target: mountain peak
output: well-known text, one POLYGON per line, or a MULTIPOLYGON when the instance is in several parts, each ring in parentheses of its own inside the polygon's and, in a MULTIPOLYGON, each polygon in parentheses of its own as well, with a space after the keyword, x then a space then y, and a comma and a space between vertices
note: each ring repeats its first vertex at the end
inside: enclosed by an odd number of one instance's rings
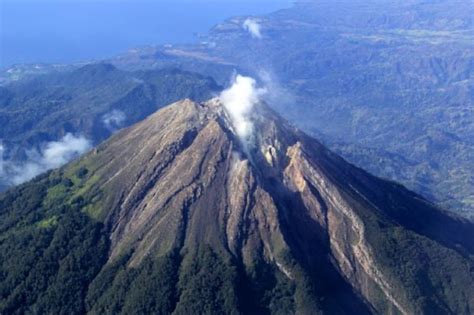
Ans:
MULTIPOLYGON (((275 112, 263 102, 257 103, 246 119, 252 123, 252 132, 245 137, 240 136, 237 131, 232 116, 222 103, 219 98, 214 98, 206 102, 198 103, 188 99, 177 102, 171 105, 165 111, 159 111, 143 122, 141 128, 149 129, 159 131, 150 127, 145 127, 148 125, 157 125, 161 126, 163 122, 163 116, 173 116, 174 118, 167 121, 168 124, 177 124, 181 126, 186 126, 191 130, 199 131, 209 124, 216 125, 214 131, 225 133, 228 141, 232 142, 234 151, 244 155, 251 155, 250 159, 255 158, 255 155, 262 157, 270 164, 275 164, 277 156, 286 154, 281 152, 282 146, 286 148, 297 141, 297 135, 302 135, 299 131, 283 119, 275 112)), ((182 130, 178 127, 170 129, 182 130)))
MULTIPOLYGON (((399 185, 376 178, 346 162, 288 123, 263 103, 255 103, 251 111, 240 117, 230 110, 219 97, 203 103, 183 100, 162 109, 141 122, 120 132, 81 159, 51 174, 51 192, 65 191, 61 198, 67 204, 78 204, 91 220, 103 223, 109 241, 107 258, 90 287, 95 293, 87 298, 92 312, 104 313, 110 311, 101 299, 104 281, 110 290, 135 290, 135 285, 123 289, 115 280, 103 280, 112 275, 142 273, 166 281, 155 291, 168 313, 186 314, 207 312, 214 313, 260 312, 313 313, 462 313, 474 307, 474 300, 467 298, 473 289, 472 257, 474 253, 474 229, 472 223, 446 214, 399 185), (241 123, 244 118, 250 127, 244 134, 236 125, 241 123), (150 262, 158 262, 157 271, 150 271, 150 262), (440 283, 448 290, 436 290, 440 283), (175 289, 178 297, 168 296, 175 289)), ((143 296, 139 303, 156 303, 143 296)), ((55 219, 61 224, 61 214, 55 219)))
MULTIPOLYGON (((338 294, 325 297, 324 305, 314 301, 322 309, 345 309, 335 301, 341 299, 362 312, 369 311, 367 303, 382 313, 392 309, 405 314, 417 312, 421 307, 410 294, 397 288, 405 286, 401 266, 386 264, 387 254, 380 254, 376 239, 400 228, 399 216, 414 222, 421 213, 432 225, 457 226, 459 236, 471 226, 467 222, 445 216, 432 206, 399 186, 373 177, 331 153, 318 142, 299 131, 262 103, 257 103, 248 117, 252 124, 252 133, 244 139, 236 132, 232 117, 218 98, 202 103, 184 100, 164 108, 137 125, 120 132, 77 164, 94 166, 88 170, 94 180, 90 191, 100 191, 110 197, 102 202, 95 216, 110 227, 111 246, 109 264, 130 252, 129 266, 138 268, 147 257, 161 256, 177 251, 191 260, 204 245, 224 257, 239 261, 245 269, 253 268, 258 260, 275 267, 288 282, 318 279, 321 292, 327 292, 328 286, 336 286, 338 294), (415 211, 401 214, 407 208, 415 211), (372 239, 375 229, 378 236, 372 239)), ((445 244, 442 250, 462 259, 463 253, 453 244, 461 241, 452 234, 448 240, 441 232, 428 232, 422 226, 416 230, 408 225, 402 241, 422 242, 418 235, 427 236, 445 244)), ((472 254, 472 241, 463 240, 462 247, 472 254)), ((396 248, 410 257, 412 248, 396 248)))

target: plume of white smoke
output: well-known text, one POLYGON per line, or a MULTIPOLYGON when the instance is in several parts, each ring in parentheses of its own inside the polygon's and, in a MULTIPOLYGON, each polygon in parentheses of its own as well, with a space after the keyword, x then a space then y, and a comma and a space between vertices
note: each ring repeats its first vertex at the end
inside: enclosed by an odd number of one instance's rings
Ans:
POLYGON ((243 28, 250 33, 253 38, 262 39, 261 26, 257 20, 251 18, 247 18, 243 23, 243 28))
POLYGON ((0 178, 4 184, 15 185, 23 183, 48 170, 62 166, 74 158, 88 151, 92 146, 91 142, 82 136, 75 136, 69 133, 59 140, 47 143, 41 151, 31 150, 28 153, 28 161, 24 163, 16 163, 12 161, 5 161, 3 158, 4 147, 0 146, 0 178))
POLYGON ((102 121, 107 129, 112 132, 123 126, 123 124, 126 120, 126 116, 124 112, 119 110, 112 110, 102 116, 102 121))
POLYGON ((262 95, 266 93, 266 89, 257 87, 256 81, 252 78, 239 75, 236 75, 231 86, 220 94, 219 98, 230 117, 233 127, 237 135, 244 141, 248 140, 252 132, 253 127, 250 116, 253 107, 259 102, 262 95))

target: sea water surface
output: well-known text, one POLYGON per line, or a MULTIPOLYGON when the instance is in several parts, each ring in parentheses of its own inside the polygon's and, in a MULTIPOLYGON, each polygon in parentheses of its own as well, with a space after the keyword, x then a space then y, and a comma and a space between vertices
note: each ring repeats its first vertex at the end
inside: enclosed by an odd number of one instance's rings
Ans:
POLYGON ((279 9, 291 6, 293 0, 86 0, 0 0, 0 68, 22 63, 65 63, 91 59, 98 59, 112 56, 138 46, 157 44, 193 42, 196 38, 195 34, 204 33, 214 25, 230 17, 238 15, 256 15, 268 13, 279 9))

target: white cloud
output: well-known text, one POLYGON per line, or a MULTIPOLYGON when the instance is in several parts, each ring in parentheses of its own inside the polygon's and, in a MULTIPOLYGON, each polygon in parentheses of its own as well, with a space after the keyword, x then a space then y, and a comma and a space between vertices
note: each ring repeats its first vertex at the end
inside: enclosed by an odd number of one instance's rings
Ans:
POLYGON ((23 183, 27 181, 48 170, 48 169, 43 168, 41 164, 33 162, 28 162, 21 165, 12 165, 9 172, 9 182, 6 183, 9 185, 18 185, 23 183))
POLYGON ((75 136, 69 133, 59 140, 47 143, 40 152, 31 149, 28 153, 29 159, 24 163, 16 163, 12 161, 6 161, 3 159, 4 147, 0 144, 0 180, 9 185, 15 185, 23 183, 48 170, 60 167, 73 159, 89 150, 92 146, 91 142, 83 136, 75 136))
POLYGON ((251 18, 247 18, 244 22, 243 24, 243 28, 249 32, 253 38, 262 39, 261 26, 257 20, 251 18))
POLYGON ((253 78, 237 75, 234 79, 233 84, 227 89, 222 92, 219 97, 220 100, 229 115, 236 133, 242 140, 247 140, 251 135, 253 127, 250 117, 252 109, 260 100, 261 96, 266 93, 266 89, 258 88, 256 82, 253 78))
POLYGON ((105 114, 102 118, 102 122, 104 123, 105 127, 111 131, 114 131, 119 128, 122 127, 126 119, 126 116, 124 112, 119 110, 113 110, 110 112, 105 114))
POLYGON ((48 143, 45 148, 43 152, 42 163, 44 165, 49 169, 60 167, 77 156, 87 151, 91 148, 91 144, 89 140, 82 136, 76 137, 68 132, 60 141, 52 142, 48 143))

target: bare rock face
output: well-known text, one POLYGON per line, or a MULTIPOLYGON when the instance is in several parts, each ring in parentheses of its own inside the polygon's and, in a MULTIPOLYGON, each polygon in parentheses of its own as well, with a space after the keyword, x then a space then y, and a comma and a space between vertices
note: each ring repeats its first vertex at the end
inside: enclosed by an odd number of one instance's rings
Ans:
MULTIPOLYGON (((254 127, 252 138, 244 141, 235 135, 225 109, 215 100, 200 104, 184 100, 161 110, 135 126, 120 132, 100 147, 66 169, 88 168, 88 183, 85 194, 97 201, 89 208, 100 209, 92 213, 94 218, 105 223, 110 234, 109 266, 128 254, 127 268, 139 268, 145 260, 180 253, 181 269, 193 262, 202 248, 208 248, 218 256, 234 265, 250 287, 258 287, 263 275, 256 263, 266 265, 277 280, 292 288, 292 310, 300 314, 331 313, 338 312, 352 314, 373 313, 396 314, 466 314, 474 312, 474 229, 472 223, 450 216, 399 185, 376 178, 349 164, 326 149, 323 145, 294 128, 263 104, 258 105, 251 117, 254 127)), ((181 297, 175 310, 179 313, 181 297)))
POLYGON ((429 312, 463 313, 474 308, 474 281, 461 281, 462 276, 473 280, 473 237, 472 224, 444 213, 397 184, 375 178, 349 164, 326 149, 319 143, 292 127, 263 104, 258 106, 252 118, 255 129, 250 141, 244 142, 233 133, 230 121, 223 107, 215 99, 201 105, 186 99, 161 110, 141 123, 118 134, 84 159, 93 161, 92 173, 98 180, 92 185, 108 196, 101 217, 110 229, 111 246, 109 264, 132 250, 129 267, 137 267, 148 256, 159 257, 177 250, 184 256, 183 261, 192 258, 198 248, 205 246, 235 262, 245 270, 251 270, 258 260, 272 266, 291 284, 310 283, 314 304, 295 298, 295 312, 312 313, 312 306, 324 310, 372 312, 406 314, 429 312), (464 269, 454 272, 439 269, 445 264, 444 255, 464 269), (453 295, 466 297, 452 302, 453 295), (432 276, 439 271, 440 279, 432 276))

